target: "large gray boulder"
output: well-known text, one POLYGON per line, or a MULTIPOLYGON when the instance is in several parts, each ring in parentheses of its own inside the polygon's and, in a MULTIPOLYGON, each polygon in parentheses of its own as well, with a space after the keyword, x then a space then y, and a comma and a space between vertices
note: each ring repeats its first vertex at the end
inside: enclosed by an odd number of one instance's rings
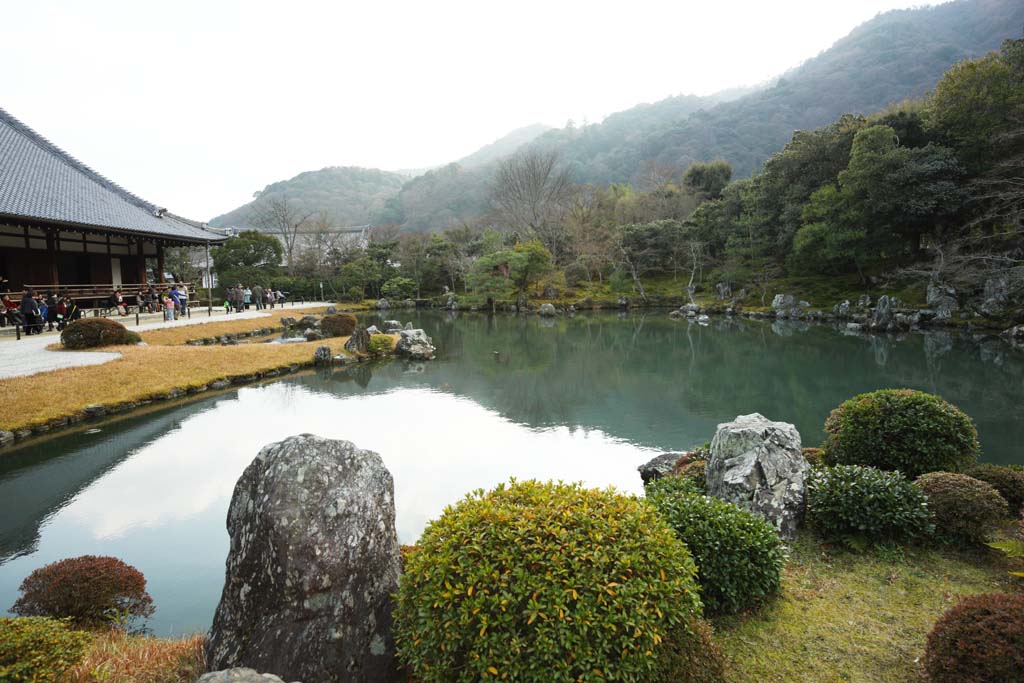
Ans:
POLYGON ((227 561, 225 585, 206 644, 207 666, 212 670, 246 667, 274 673, 284 679, 321 683, 371 683, 401 681, 391 630, 391 597, 398 588, 399 564, 392 477, 376 453, 359 449, 352 443, 303 434, 264 447, 238 480, 228 512, 227 525, 231 541, 227 561))
POLYGON ((788 538, 793 537, 801 515, 805 497, 805 474, 810 467, 801 450, 801 438, 794 425, 770 420, 759 414, 737 416, 733 422, 719 424, 711 445, 711 452, 706 471, 707 494, 731 502, 764 518, 771 523, 782 536, 788 538))
POLYGON ((432 344, 431 338, 421 329, 405 330, 400 331, 400 338, 396 344, 395 349, 396 354, 415 360, 434 360, 436 349, 432 344))
POLYGON ((875 308, 872 313, 870 321, 870 327, 875 330, 887 330, 894 321, 894 314, 892 304, 889 295, 882 295, 878 300, 875 308))
POLYGON ((344 343, 344 349, 354 353, 366 353, 369 345, 370 334, 366 328, 362 327, 357 327, 353 332, 349 339, 344 343))
POLYGON ((795 296, 788 294, 778 294, 774 296, 771 306, 774 310, 781 310, 790 309, 796 306, 795 296))
POLYGON ((557 315, 557 310, 551 303, 545 303, 540 306, 539 313, 541 316, 548 317, 552 317, 557 315))
POLYGON ((389 334, 397 332, 403 328, 399 320, 385 320, 383 323, 383 332, 389 334))
POLYGON ((330 347, 328 346, 318 346, 314 353, 313 361, 315 366, 328 366, 332 364, 334 355, 330 347))
POLYGON ((988 278, 984 284, 984 288, 983 301, 980 307, 981 312, 987 316, 996 316, 1003 312, 1009 300, 1009 286, 1007 278, 1003 277, 988 278))
POLYGON ((197 683, 284 683, 283 679, 273 674, 262 674, 250 668, 236 668, 220 671, 209 672, 203 675, 198 679, 197 683))

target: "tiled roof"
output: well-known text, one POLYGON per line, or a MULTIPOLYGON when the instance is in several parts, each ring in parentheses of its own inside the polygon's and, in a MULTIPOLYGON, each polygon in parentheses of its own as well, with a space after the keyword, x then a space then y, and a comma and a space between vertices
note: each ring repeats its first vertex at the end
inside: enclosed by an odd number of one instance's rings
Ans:
POLYGON ((103 228, 193 242, 218 241, 225 239, 223 235, 203 228, 202 224, 172 214, 136 196, 87 167, 0 108, 0 217, 36 219, 80 226, 103 228))

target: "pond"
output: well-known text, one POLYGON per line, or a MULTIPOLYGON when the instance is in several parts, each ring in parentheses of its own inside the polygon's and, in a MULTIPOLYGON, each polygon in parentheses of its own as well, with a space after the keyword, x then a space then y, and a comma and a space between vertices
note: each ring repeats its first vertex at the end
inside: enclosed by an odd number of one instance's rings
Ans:
POLYGON ((825 416, 841 401, 860 392, 886 387, 910 387, 941 394, 976 420, 987 462, 1024 463, 1024 355, 993 337, 973 338, 940 332, 893 337, 849 335, 830 327, 781 322, 715 319, 707 326, 669 319, 663 310, 625 315, 598 313, 555 319, 411 312, 400 314, 433 336, 440 356, 430 363, 393 362, 324 374, 311 372, 113 421, 0 453, 0 612, 14 602, 20 582, 32 570, 54 560, 84 554, 116 555, 145 572, 157 610, 149 625, 157 636, 206 630, 220 594, 228 542, 224 518, 235 481, 262 445, 302 432, 347 439, 380 453, 395 479, 398 532, 402 543, 414 543, 425 523, 470 490, 492 486, 511 477, 568 480, 641 492, 636 466, 664 450, 683 450, 711 439, 717 423, 751 411, 796 424, 806 445, 819 445, 825 416))

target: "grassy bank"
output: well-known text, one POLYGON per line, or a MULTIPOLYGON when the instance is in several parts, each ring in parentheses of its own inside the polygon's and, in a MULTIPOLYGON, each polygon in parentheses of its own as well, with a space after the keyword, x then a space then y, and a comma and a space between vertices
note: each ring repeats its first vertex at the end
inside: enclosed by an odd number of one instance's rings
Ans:
POLYGON ((796 541, 784 573, 782 597, 756 614, 716 620, 717 636, 733 667, 730 681, 737 683, 909 683, 918 681, 925 639, 936 619, 962 596, 986 592, 1012 592, 1020 589, 1020 582, 1007 575, 1008 563, 993 551, 974 549, 964 552, 915 548, 870 551, 864 554, 828 551, 806 534, 796 541))
POLYGON ((305 315, 322 315, 326 310, 326 306, 267 310, 269 317, 232 319, 229 315, 215 322, 175 326, 141 333, 142 340, 151 345, 181 345, 195 339, 247 333, 264 328, 281 329, 280 318, 285 317, 299 318, 305 315))
POLYGON ((81 662, 61 676, 58 683, 193 683, 205 670, 203 651, 204 636, 198 635, 180 639, 165 639, 129 635, 116 631, 95 634, 81 662))

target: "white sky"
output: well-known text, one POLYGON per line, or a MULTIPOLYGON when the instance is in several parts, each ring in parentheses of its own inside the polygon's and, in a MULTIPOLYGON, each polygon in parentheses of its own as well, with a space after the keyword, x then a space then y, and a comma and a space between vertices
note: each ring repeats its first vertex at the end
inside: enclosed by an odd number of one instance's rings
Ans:
POLYGON ((539 122, 561 127, 568 120, 597 122, 610 113, 679 93, 707 94, 733 86, 758 83, 817 54, 879 11, 928 3, 899 0, 722 0, 702 2, 634 0, 630 2, 505 0, 333 1, 109 0, 9 0, 0 25, 0 106, 103 174, 150 201, 197 220, 206 220, 244 203, 267 184, 324 166, 354 165, 392 169, 432 166, 454 160, 522 125, 539 122))

